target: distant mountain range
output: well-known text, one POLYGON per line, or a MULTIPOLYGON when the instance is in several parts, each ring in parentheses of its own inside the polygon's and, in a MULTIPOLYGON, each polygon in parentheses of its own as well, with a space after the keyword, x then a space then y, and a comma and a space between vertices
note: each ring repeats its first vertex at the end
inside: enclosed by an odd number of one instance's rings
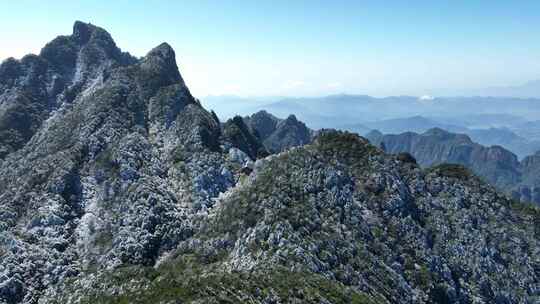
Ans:
MULTIPOLYGON (((535 151, 533 146, 527 146, 528 142, 507 129, 469 129, 452 125, 441 124, 433 120, 418 116, 407 119, 395 119, 368 124, 372 128, 380 128, 386 132, 390 133, 409 128, 418 132, 406 132, 398 134, 384 134, 379 131, 365 127, 362 131, 371 130, 363 135, 371 141, 374 145, 383 146, 386 152, 394 154, 405 152, 410 153, 424 168, 447 163, 463 165, 484 178, 491 184, 511 195, 518 200, 528 202, 533 201, 540 204, 540 178, 536 177, 540 169, 540 146, 535 151), (521 163, 516 154, 500 145, 501 142, 523 152, 521 163), (460 134, 459 131, 465 131, 470 134, 460 134), (454 132, 442 129, 442 127, 453 130, 454 132)), ((249 129, 250 136, 260 141, 268 153, 276 153, 285 151, 293 147, 302 146, 310 143, 318 132, 310 129, 293 115, 289 115, 287 119, 282 120, 264 110, 243 118, 242 129, 249 129)), ((248 145, 236 143, 245 151, 253 151, 248 145)), ((485 122, 487 117, 475 117, 474 123, 485 122)), ((225 124, 225 133, 231 121, 241 121, 239 116, 225 124)), ((256 147, 260 147, 257 140, 252 140, 256 147)), ((256 153, 251 155, 257 157, 256 153)))
MULTIPOLYGON (((472 140, 486 146, 499 145, 511 151, 517 155, 520 160, 527 156, 534 154, 540 150, 540 141, 538 138, 531 136, 526 137, 517 135, 514 131, 506 128, 491 128, 487 129, 468 129, 463 132, 470 136, 472 140)), ((518 130, 516 131, 522 133, 518 130)))
POLYGON ((537 174, 540 170, 540 152, 527 156, 520 162, 515 154, 499 146, 485 147, 475 142, 468 136, 464 134, 456 134, 435 127, 421 134, 410 132, 385 135, 378 131, 372 131, 365 136, 374 144, 383 147, 387 152, 395 154, 404 152, 409 153, 423 166, 428 167, 440 164, 447 163, 464 165, 480 176, 484 178, 493 185, 507 192, 517 199, 524 201, 534 201, 540 205, 540 179, 537 174))
MULTIPOLYGON (((529 136, 525 137, 517 135, 515 132, 534 132, 533 130, 540 132, 540 128, 535 128, 534 122, 526 123, 522 123, 522 120, 511 117, 504 116, 507 120, 517 122, 513 130, 506 127, 487 127, 496 125, 493 120, 502 115, 484 115, 472 117, 470 120, 445 119, 448 123, 438 121, 434 119, 420 116, 385 120, 342 126, 341 129, 352 131, 364 135, 368 134, 372 130, 376 130, 386 134, 395 134, 409 131, 411 132, 422 133, 434 128, 443 129, 447 131, 466 134, 470 136, 474 141, 486 146, 499 145, 513 152, 521 159, 540 150, 540 140, 531 134, 524 134, 529 136), (478 127, 482 126, 488 128, 469 128, 469 126, 478 127), (531 126, 528 128, 524 127, 527 125, 531 126)), ((499 122, 505 121, 502 118, 499 122)))
POLYGON ((540 99, 527 99, 508 97, 450 97, 429 99, 406 96, 379 98, 363 95, 334 95, 323 97, 297 98, 261 98, 211 97, 202 103, 207 104, 224 118, 234 112, 239 115, 247 115, 264 110, 280 117, 286 117, 293 113, 311 129, 332 128, 347 130, 366 135, 370 130, 379 130, 385 133, 399 133, 409 131, 422 133, 432 128, 441 128, 449 131, 468 134, 474 140, 484 145, 500 145, 514 152, 520 159, 537 151, 540 147, 540 99))
POLYGON ((391 119, 365 123, 364 125, 370 129, 374 130, 378 130, 384 133, 397 133, 402 132, 405 130, 413 132, 423 132, 430 129, 435 128, 439 128, 454 132, 462 132, 466 130, 466 128, 456 125, 443 123, 436 121, 432 119, 421 116, 414 116, 412 117, 391 119))
POLYGON ((305 121, 311 128, 334 127, 341 125, 361 123, 373 121, 417 116, 455 119, 466 117, 470 118, 493 115, 502 115, 518 117, 524 121, 537 120, 540 115, 540 99, 530 98, 525 99, 513 97, 436 97, 428 99, 410 96, 400 96, 377 98, 365 95, 347 95, 343 94, 322 97, 286 98, 273 97, 265 100, 260 98, 236 98, 215 96, 204 98, 202 102, 220 115, 230 113, 232 108, 239 110, 238 115, 247 115, 264 109, 276 115, 284 117, 291 113, 295 113, 301 121, 305 121))

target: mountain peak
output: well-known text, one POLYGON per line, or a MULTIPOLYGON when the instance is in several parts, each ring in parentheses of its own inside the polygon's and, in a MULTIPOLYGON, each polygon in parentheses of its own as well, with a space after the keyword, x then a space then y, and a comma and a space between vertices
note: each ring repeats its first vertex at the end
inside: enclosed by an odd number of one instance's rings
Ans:
POLYGON ((74 42, 79 45, 85 45, 91 43, 97 45, 108 52, 113 53, 119 53, 120 51, 117 47, 115 42, 111 35, 104 29, 90 23, 86 23, 81 21, 76 21, 73 26, 73 32, 70 38, 74 42))
POLYGON ((73 32, 72 37, 81 44, 83 44, 89 41, 93 33, 94 32, 99 30, 102 31, 106 31, 90 23, 85 23, 81 21, 76 21, 73 26, 73 32))
POLYGON ((86 22, 76 21, 73 26, 73 30, 72 35, 57 37, 45 45, 40 52, 40 56, 48 61, 58 70, 66 74, 72 73, 78 60, 83 59, 85 68, 102 64, 109 60, 121 63, 133 62, 135 59, 128 54, 123 54, 114 41, 111 35, 104 29, 86 22))
POLYGON ((450 135, 450 133, 442 128, 435 127, 428 130, 424 133, 424 135, 437 136, 446 136, 450 135))
POLYGON ((142 60, 142 67, 148 71, 152 74, 157 75, 161 78, 165 77, 167 79, 163 79, 173 83, 178 82, 183 83, 183 80, 181 76, 177 65, 175 52, 171 46, 167 43, 161 43, 161 44, 152 49, 142 60))
POLYGON ((287 122, 295 123, 299 122, 298 121, 295 115, 294 114, 290 114, 292 115, 289 115, 286 119, 287 122))
POLYGON ((429 136, 437 138, 440 140, 460 140, 463 142, 469 143, 473 143, 473 142, 469 136, 465 134, 456 133, 452 133, 444 129, 438 127, 434 127, 421 134, 423 136, 429 136))
POLYGON ((269 116, 273 115, 267 112, 267 111, 263 109, 264 110, 261 110, 251 115, 254 116, 269 116))
POLYGON ((265 120, 272 121, 274 125, 280 120, 272 114, 268 112, 265 110, 261 110, 251 115, 250 119, 255 120, 265 120))
POLYGON ((175 66, 176 64, 175 53, 173 49, 168 43, 164 42, 152 49, 147 55, 147 57, 151 57, 150 56, 154 57, 155 56, 167 61, 174 61, 175 66))

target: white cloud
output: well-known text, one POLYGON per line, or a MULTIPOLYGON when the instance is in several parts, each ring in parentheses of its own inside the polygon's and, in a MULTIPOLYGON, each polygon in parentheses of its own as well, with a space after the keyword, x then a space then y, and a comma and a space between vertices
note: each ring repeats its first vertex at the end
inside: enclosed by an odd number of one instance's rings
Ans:
POLYGON ((422 95, 424 96, 420 96, 419 99, 421 101, 431 101, 435 99, 435 97, 430 95, 422 95))

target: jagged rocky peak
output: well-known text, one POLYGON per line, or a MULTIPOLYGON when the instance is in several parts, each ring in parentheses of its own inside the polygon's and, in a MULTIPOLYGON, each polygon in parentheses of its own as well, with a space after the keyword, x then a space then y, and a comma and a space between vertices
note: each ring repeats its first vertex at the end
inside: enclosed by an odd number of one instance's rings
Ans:
POLYGON ((234 147, 239 149, 248 155, 252 159, 256 159, 262 157, 267 156, 268 152, 262 143, 256 132, 255 132, 247 126, 243 118, 239 116, 236 116, 224 123, 223 130, 224 140, 231 144, 234 147))
POLYGON ((164 42, 154 48, 148 53, 146 57, 150 58, 151 57, 156 57, 162 60, 163 60, 164 63, 177 68, 176 61, 176 57, 175 53, 173 49, 168 43, 164 42))
POLYGON ((280 119, 271 114, 264 110, 262 110, 252 115, 244 118, 246 123, 252 130, 256 131, 260 139, 263 140, 270 136, 275 130, 280 119))
POLYGON ((279 122, 276 127, 276 131, 281 132, 295 132, 294 136, 299 136, 303 138, 310 135, 312 131, 302 122, 298 120, 294 114, 291 114, 285 119, 279 122))
POLYGON ((179 71, 176 60, 176 56, 174 51, 171 46, 167 43, 162 43, 153 49, 143 58, 141 63, 141 67, 149 72, 153 75, 159 74, 163 81, 167 81, 171 83, 184 83, 179 71))
POLYGON ((0 79, 12 79, 0 85, 0 197, 0 303, 36 303, 42 292, 64 277, 72 277, 90 268, 100 270, 124 264, 152 265, 162 254, 193 233, 194 223, 186 218, 211 207, 216 197, 234 185, 241 174, 237 164, 232 164, 220 148, 221 129, 218 120, 195 100, 185 85, 176 64, 175 53, 169 45, 161 44, 139 60, 121 53, 107 32, 93 25, 77 22, 72 35, 58 37, 44 48, 41 55, 18 61, 9 59, 0 69, 0 79), (37 70, 29 70, 24 64, 31 59, 43 65, 37 70), (42 268, 46 260, 49 268, 42 268))
POLYGON ((293 147, 300 146, 311 142, 313 133, 305 124, 297 119, 295 115, 290 115, 285 119, 278 118, 266 111, 262 110, 250 116, 245 117, 244 121, 254 135, 261 140, 268 151, 272 153, 278 153, 293 147))
POLYGON ((294 114, 290 114, 285 120, 286 123, 297 123, 299 122, 295 115, 294 114))
MULTIPOLYGON (((142 102, 138 107, 138 113, 133 114, 140 125, 145 115, 142 111, 149 103, 152 110, 150 116, 154 118, 156 113, 166 117, 161 120, 170 124, 184 105, 196 103, 186 87, 178 70, 174 52, 168 44, 162 44, 152 50, 141 61, 119 50, 109 33, 100 27, 87 23, 76 21, 73 27, 73 33, 68 36, 59 36, 47 44, 41 51, 39 56, 29 55, 20 60, 11 59, 4 61, 0 67, 0 159, 19 149, 38 131, 41 124, 57 110, 68 104, 75 104, 77 99, 91 97, 95 100, 103 100, 91 95, 104 89, 113 95, 107 96, 118 101, 128 95, 134 96, 140 93, 140 99, 130 98, 128 104, 132 107, 142 102)), ((90 105, 100 104, 92 101, 90 105)), ((125 121, 130 121, 128 116, 125 121)))
POLYGON ((78 65, 88 66, 108 63, 109 64, 127 64, 135 62, 137 60, 126 53, 122 53, 109 33, 105 30, 97 26, 79 21, 76 21, 73 27, 73 33, 69 36, 59 36, 47 44, 40 52, 40 56, 50 62, 52 66, 60 72, 67 73, 71 72, 78 65))
POLYGON ((435 127, 437 128, 432 128, 421 134, 424 135, 422 136, 433 137, 439 140, 460 140, 466 142, 472 143, 472 141, 468 135, 449 132, 441 128, 435 127))
POLYGON ((115 45, 113 40, 109 33, 105 30, 90 23, 85 23, 81 21, 74 21, 72 37, 78 44, 82 45, 86 44, 93 39, 97 39, 108 42, 115 45))
MULTIPOLYGON (((74 23, 72 36, 59 36, 44 46, 40 52, 39 56, 33 55, 24 56, 20 61, 13 58, 9 58, 3 62, 0 68, 0 81, 8 77, 17 77, 32 73, 43 77, 48 72, 50 74, 58 73, 63 74, 72 72, 78 61, 85 59, 93 63, 105 59, 117 61, 119 63, 127 61, 131 63, 136 60, 130 56, 121 52, 108 32, 103 29, 93 25, 78 21, 74 23), (42 64, 40 70, 29 70, 30 63, 36 65, 36 61, 42 64), (85 50, 82 55, 87 58, 80 58, 82 49, 85 50)), ((52 75, 56 77, 68 75, 52 75)))
POLYGON ((292 147, 301 146, 311 142, 313 133, 305 124, 297 119, 295 115, 289 115, 286 119, 281 121, 277 124, 276 129, 272 134, 265 139, 264 143, 271 152, 282 152, 292 147))

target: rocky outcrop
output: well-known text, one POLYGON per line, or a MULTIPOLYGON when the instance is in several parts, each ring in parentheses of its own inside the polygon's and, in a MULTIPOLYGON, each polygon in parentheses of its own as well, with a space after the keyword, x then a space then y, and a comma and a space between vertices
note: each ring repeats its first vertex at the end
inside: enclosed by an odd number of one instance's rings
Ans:
POLYGON ((108 76, 107 71, 114 67, 126 66, 136 60, 128 54, 121 52, 107 32, 93 25, 76 22, 73 28, 73 34, 69 36, 61 36, 46 45, 41 51, 39 55, 27 55, 19 61, 11 58, 4 61, 0 66, 0 159, 21 148, 37 131, 45 120, 49 118, 54 112, 73 103, 75 98, 83 93, 88 94, 108 76))
POLYGON ((454 165, 442 165, 425 171, 416 165, 385 154, 356 135, 325 130, 312 144, 257 161, 252 175, 219 199, 199 230, 188 240, 184 241, 160 264, 153 268, 124 268, 100 273, 98 288, 90 287, 84 277, 59 286, 57 302, 69 302, 73 299, 139 302, 167 302, 183 299, 193 302, 317 303, 533 303, 538 300, 538 229, 529 223, 540 221, 538 209, 523 208, 498 193, 463 167, 454 165))
POLYGON ((282 152, 293 147, 301 146, 311 142, 314 132, 308 128, 305 124, 297 119, 296 116, 292 115, 283 120, 279 119, 265 111, 260 111, 249 117, 244 118, 245 122, 262 141, 267 150, 273 153, 277 153, 282 152))
POLYGON ((310 143, 312 139, 312 131, 306 127, 306 125, 302 122, 298 121, 294 115, 291 115, 284 120, 279 122, 274 132, 263 141, 270 151, 281 152, 293 147, 300 146, 310 143))
POLYGON ((521 173, 521 179, 518 185, 514 189, 512 193, 514 199, 527 202, 527 201, 531 201, 540 204, 540 177, 538 173, 540 172, 540 151, 534 154, 526 157, 520 162, 519 168, 521 173))
POLYGON ((63 279, 89 270, 97 271, 125 264, 152 265, 162 254, 193 233, 194 227, 189 215, 203 212, 212 206, 216 197, 234 184, 239 177, 241 165, 230 159, 221 146, 221 129, 218 121, 195 100, 180 77, 172 48, 166 44, 159 45, 139 61, 122 54, 104 30, 92 25, 76 22, 72 36, 57 38, 43 49, 40 56, 30 56, 31 62, 43 64, 43 70, 37 70, 24 59, 20 62, 9 60, 2 64, 2 133, 16 137, 2 138, 3 158, 0 168, 0 253, 2 257, 0 267, 0 300, 9 303, 36 303, 43 291, 63 279), (5 117, 24 119, 35 114, 33 109, 39 109, 39 116, 30 124, 23 120, 18 125, 5 117), (5 72, 11 64, 20 70, 14 74, 5 72), (30 125, 32 130, 21 129, 30 125), (32 97, 21 101, 24 96, 32 97))
POLYGON ((223 125, 223 129, 224 139, 229 142, 235 147, 239 149, 248 154, 250 158, 254 160, 258 158, 267 156, 269 153, 263 145, 256 133, 254 135, 245 123, 243 119, 239 116, 235 116, 234 118, 229 120, 223 125))
POLYGON ((519 163, 515 155, 501 147, 497 146, 485 147, 473 142, 467 135, 451 133, 441 129, 435 128, 421 134, 410 132, 394 135, 383 135, 380 133, 372 132, 366 136, 374 145, 383 145, 387 153, 392 153, 407 152, 412 154, 421 165, 426 167, 444 163, 451 163, 464 165, 493 184, 503 189, 508 189, 520 181, 519 163))
POLYGON ((263 140, 271 136, 274 131, 276 130, 278 125, 281 120, 273 115, 263 110, 251 115, 244 118, 245 123, 249 126, 260 139, 263 140))
POLYGON ((377 131, 370 132, 366 137, 374 144, 380 146, 389 153, 394 153, 406 152, 412 154, 421 165, 427 167, 434 165, 445 163, 461 164, 469 168, 487 181, 508 193, 516 200, 524 202, 534 202, 540 204, 540 180, 537 176, 540 169, 540 153, 526 157, 520 162, 514 154, 499 146, 485 147, 474 142, 466 135, 450 133, 441 129, 433 129, 421 134, 409 132, 396 135, 384 135, 377 131))

